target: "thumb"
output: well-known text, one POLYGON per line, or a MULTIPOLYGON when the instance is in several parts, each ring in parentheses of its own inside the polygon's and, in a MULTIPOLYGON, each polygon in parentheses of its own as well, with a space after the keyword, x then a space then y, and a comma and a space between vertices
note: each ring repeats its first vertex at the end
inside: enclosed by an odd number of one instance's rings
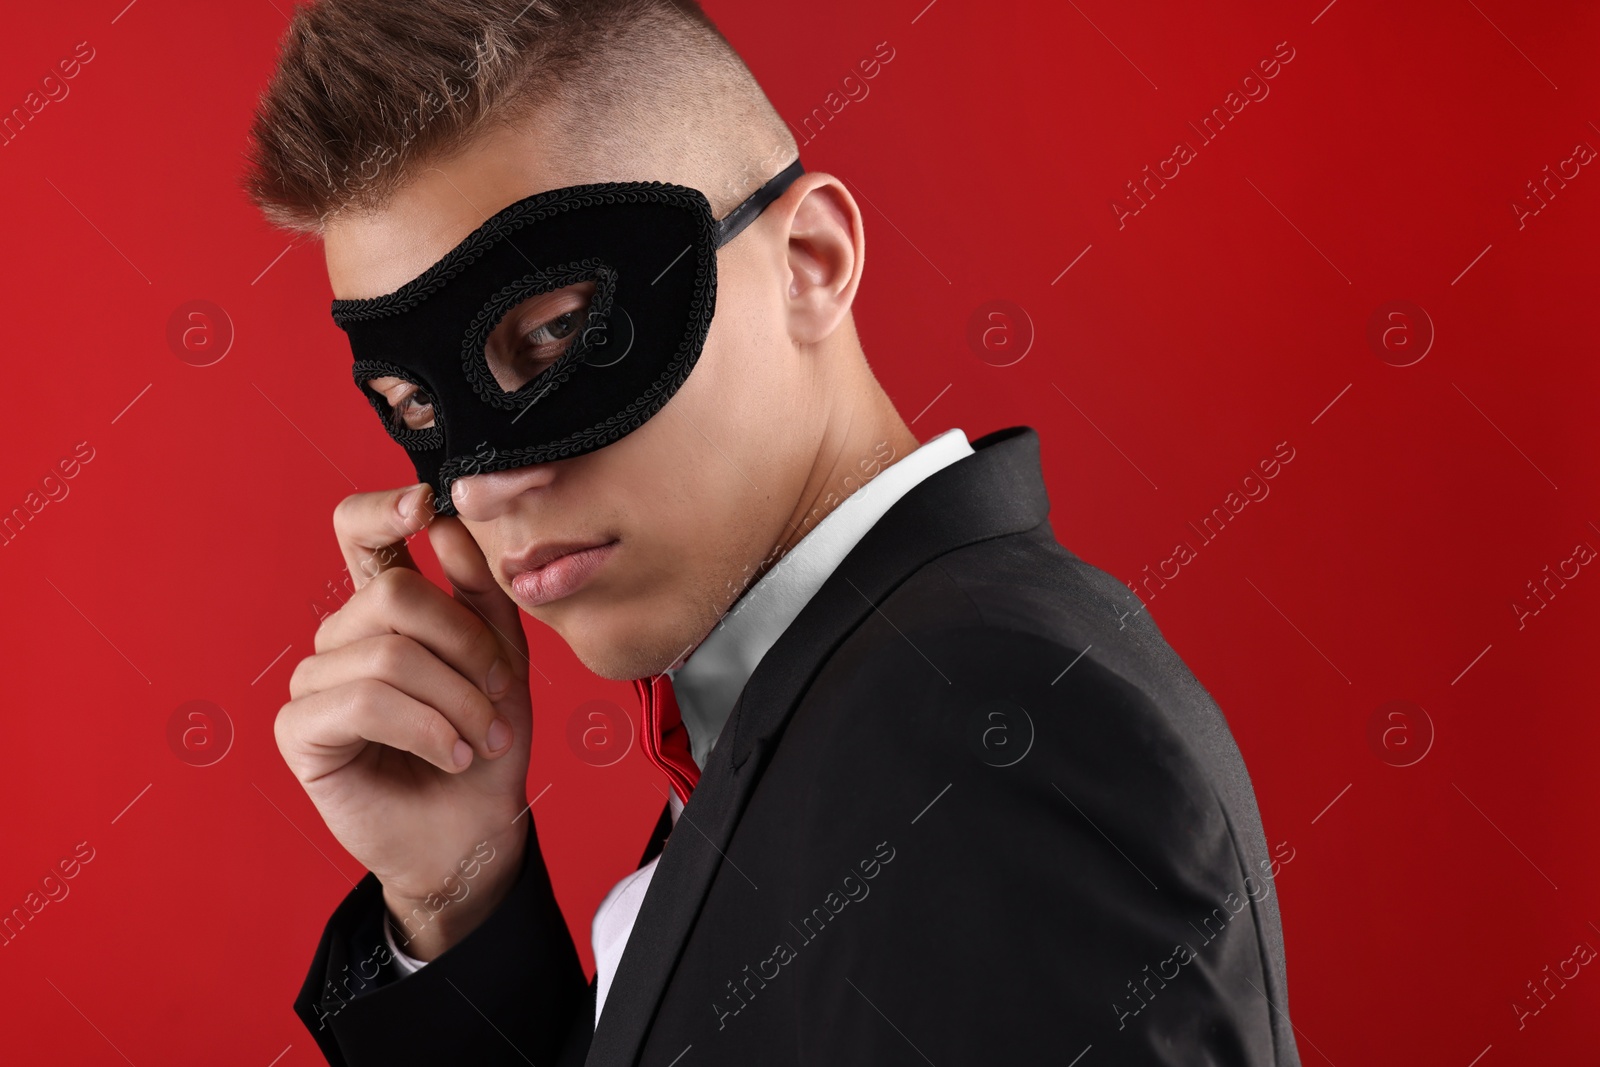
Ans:
POLYGON ((498 584, 480 547, 459 519, 451 516, 436 516, 429 527, 428 536, 436 557, 457 601, 466 605, 484 620, 496 634, 506 659, 519 679, 526 682, 531 666, 527 652, 527 640, 522 625, 520 609, 498 584))

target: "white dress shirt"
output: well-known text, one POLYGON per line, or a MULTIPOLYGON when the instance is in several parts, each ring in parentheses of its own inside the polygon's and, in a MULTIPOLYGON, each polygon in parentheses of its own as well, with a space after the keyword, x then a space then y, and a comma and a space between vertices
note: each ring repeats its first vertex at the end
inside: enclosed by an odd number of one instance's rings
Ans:
MULTIPOLYGON (((849 495, 741 596, 681 665, 668 671, 695 762, 702 768, 740 694, 757 665, 852 548, 901 496, 930 475, 975 452, 962 430, 953 427, 886 467, 849 495)), ((654 858, 616 883, 599 905, 592 922, 591 938, 596 966, 596 1024, 657 863, 654 858)), ((399 951, 387 921, 384 928, 398 974, 411 974, 426 964, 399 951)), ((674 790, 669 792, 669 805, 674 826, 684 805, 674 790)))

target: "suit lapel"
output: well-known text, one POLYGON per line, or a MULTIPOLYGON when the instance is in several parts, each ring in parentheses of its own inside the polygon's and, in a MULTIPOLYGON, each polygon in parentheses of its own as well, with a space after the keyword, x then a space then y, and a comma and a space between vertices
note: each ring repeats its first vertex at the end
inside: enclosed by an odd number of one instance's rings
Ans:
POLYGON ((1046 519, 1049 505, 1040 473, 1037 433, 1029 427, 1010 427, 973 440, 974 453, 930 475, 897 500, 845 558, 759 663, 740 695, 676 828, 668 837, 612 983, 588 1053, 587 1067, 631 1067, 637 1060, 663 992, 712 883, 724 863, 731 869, 727 877, 761 889, 724 854, 738 821, 786 721, 816 673, 855 627, 902 581, 929 560, 967 544, 1031 529, 1046 519))

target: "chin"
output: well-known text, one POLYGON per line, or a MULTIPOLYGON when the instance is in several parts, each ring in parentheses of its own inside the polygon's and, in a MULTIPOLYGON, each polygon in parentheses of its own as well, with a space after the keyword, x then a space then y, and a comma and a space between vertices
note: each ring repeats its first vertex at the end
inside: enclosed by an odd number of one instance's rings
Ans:
POLYGON ((564 613, 559 623, 549 623, 586 668, 599 677, 611 680, 629 680, 665 671, 685 644, 679 641, 671 651, 662 651, 661 645, 663 636, 659 633, 641 633, 630 623, 646 613, 642 606, 632 605, 564 613))
POLYGON ((640 665, 636 658, 616 655, 617 650, 606 648, 592 648, 581 645, 572 645, 568 642, 575 655, 589 671, 602 678, 612 680, 628 680, 644 677, 658 672, 650 667, 640 665))

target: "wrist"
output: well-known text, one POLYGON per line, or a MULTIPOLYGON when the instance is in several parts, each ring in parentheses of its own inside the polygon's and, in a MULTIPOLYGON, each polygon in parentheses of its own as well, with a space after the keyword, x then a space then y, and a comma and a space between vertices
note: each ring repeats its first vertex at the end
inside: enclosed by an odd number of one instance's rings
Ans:
POLYGON ((419 961, 431 962, 483 924, 504 900, 514 886, 523 863, 527 831, 523 828, 507 838, 482 842, 458 864, 458 869, 446 875, 434 890, 424 893, 404 893, 385 886, 382 892, 391 939, 399 951, 419 961))

